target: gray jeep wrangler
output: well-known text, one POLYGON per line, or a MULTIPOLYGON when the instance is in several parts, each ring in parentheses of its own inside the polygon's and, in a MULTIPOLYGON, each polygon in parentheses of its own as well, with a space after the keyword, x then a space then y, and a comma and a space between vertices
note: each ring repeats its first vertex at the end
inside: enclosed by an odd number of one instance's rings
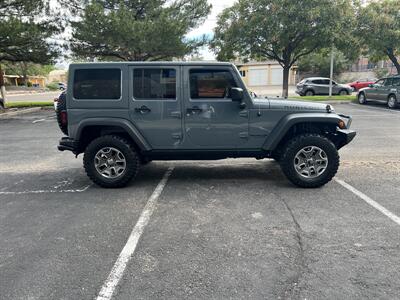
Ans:
POLYGON ((243 157, 252 157, 257 159, 272 158, 279 162, 283 172, 291 182, 300 187, 312 188, 322 186, 331 180, 338 170, 339 162, 338 150, 352 140, 357 133, 350 130, 351 117, 336 114, 330 105, 275 99, 252 98, 245 86, 236 67, 230 63, 143 62, 71 64, 69 71, 69 80, 66 92, 60 96, 56 111, 60 128, 68 136, 61 138, 58 149, 71 151, 76 155, 84 152, 84 167, 91 180, 100 186, 111 188, 124 186, 137 175, 140 166, 154 160, 208 160, 243 157))

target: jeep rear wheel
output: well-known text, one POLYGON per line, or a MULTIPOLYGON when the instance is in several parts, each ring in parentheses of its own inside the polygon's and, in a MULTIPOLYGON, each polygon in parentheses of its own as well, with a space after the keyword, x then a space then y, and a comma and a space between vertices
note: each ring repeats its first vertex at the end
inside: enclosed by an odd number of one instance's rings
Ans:
POLYGON ((133 146, 126 140, 118 136, 110 135, 102 136, 92 141, 85 150, 83 161, 85 170, 89 178, 95 183, 100 186, 108 188, 115 188, 124 186, 137 175, 140 164, 139 158, 133 146))
POLYGON ((282 170, 288 179, 294 184, 300 187, 307 188, 314 188, 322 186, 329 182, 335 175, 339 166, 339 157, 337 149, 332 142, 325 137, 317 134, 305 134, 294 138, 286 145, 281 161, 280 161, 282 170))

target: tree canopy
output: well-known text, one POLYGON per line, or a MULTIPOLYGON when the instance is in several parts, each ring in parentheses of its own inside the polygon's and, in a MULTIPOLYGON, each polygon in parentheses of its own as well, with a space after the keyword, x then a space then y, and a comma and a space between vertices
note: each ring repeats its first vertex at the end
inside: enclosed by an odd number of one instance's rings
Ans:
POLYGON ((73 32, 71 43, 71 50, 76 57, 87 59, 92 59, 96 58, 102 60, 114 59, 127 61, 150 60, 168 60, 189 54, 205 43, 205 38, 191 39, 184 38, 188 32, 203 22, 210 11, 211 6, 204 0, 177 0, 173 1, 159 0, 94 0, 84 8, 80 15, 80 20, 72 23, 73 32))
POLYGON ((398 58, 400 55, 400 1, 396 0, 385 0, 378 2, 371 2, 366 7, 362 8, 359 17, 359 33, 364 42, 363 46, 366 53, 374 60, 386 59, 389 58, 395 66, 399 75, 400 73, 400 64, 398 58))
POLYGON ((270 59, 278 61, 283 68, 283 96, 288 97, 288 76, 290 68, 301 58, 317 50, 334 44, 338 47, 348 48, 352 40, 350 30, 355 18, 355 5, 349 0, 305 0, 301 1, 283 0, 240 0, 230 8, 225 9, 219 17, 214 38, 211 45, 216 53, 219 60, 236 59, 270 59))

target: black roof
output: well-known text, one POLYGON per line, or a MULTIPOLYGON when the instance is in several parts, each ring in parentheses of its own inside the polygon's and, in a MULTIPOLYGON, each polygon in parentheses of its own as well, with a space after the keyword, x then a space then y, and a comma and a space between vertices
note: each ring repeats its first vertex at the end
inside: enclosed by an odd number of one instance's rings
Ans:
POLYGON ((232 63, 228 62, 221 62, 199 61, 191 61, 187 62, 183 61, 123 61, 119 62, 99 62, 77 63, 72 63, 71 65, 75 66, 86 65, 161 65, 182 66, 229 66, 233 65, 232 63))

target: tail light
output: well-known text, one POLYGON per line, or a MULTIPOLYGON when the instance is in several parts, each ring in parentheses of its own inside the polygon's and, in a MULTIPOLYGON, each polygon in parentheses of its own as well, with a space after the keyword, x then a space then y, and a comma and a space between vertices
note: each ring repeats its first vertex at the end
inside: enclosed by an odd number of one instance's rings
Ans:
POLYGON ((64 110, 60 112, 60 121, 63 126, 67 126, 68 124, 68 118, 67 111, 64 110))

